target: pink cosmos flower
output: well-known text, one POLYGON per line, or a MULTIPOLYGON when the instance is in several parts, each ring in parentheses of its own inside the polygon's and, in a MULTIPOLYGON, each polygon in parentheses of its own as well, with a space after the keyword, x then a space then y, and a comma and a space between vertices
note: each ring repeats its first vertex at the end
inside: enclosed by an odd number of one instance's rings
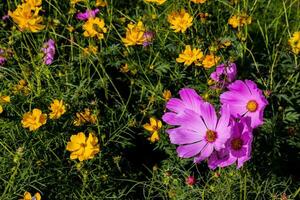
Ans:
POLYGON ((80 20, 84 20, 84 21, 89 19, 90 18, 94 18, 99 11, 99 9, 95 9, 93 10, 86 10, 86 11, 82 13, 78 13, 76 16, 76 18, 80 20))
POLYGON ((179 125, 178 119, 179 119, 186 109, 188 109, 192 110, 197 113, 200 113, 200 105, 204 102, 194 89, 186 88, 184 88, 179 91, 180 99, 176 98, 172 98, 167 102, 166 107, 167 109, 171 111, 172 112, 167 112, 163 115, 162 119, 168 124, 173 125, 179 125))
POLYGON ((42 50, 44 54, 44 62, 47 66, 48 65, 52 64, 54 58, 55 52, 55 44, 54 40, 50 39, 48 41, 43 44, 43 46, 42 50))
POLYGON ((221 102, 223 106, 229 106, 231 115, 236 118, 240 116, 244 117, 249 116, 251 119, 251 127, 254 128, 259 126, 263 124, 263 113, 265 108, 268 103, 264 96, 263 96, 262 92, 253 81, 247 80, 244 81, 238 80, 228 86, 229 91, 223 93, 220 97, 221 102))
POLYGON ((212 105, 206 102, 203 102, 198 109, 200 113, 193 110, 187 109, 184 110, 177 122, 180 127, 172 129, 167 130, 171 141, 171 143, 180 145, 177 149, 178 156, 183 158, 187 158, 194 157, 194 162, 197 163, 207 158, 212 154, 214 150, 218 151, 225 147, 226 142, 230 136, 230 130, 231 128, 229 123, 230 115, 229 108, 223 108, 220 119, 218 119, 214 108, 212 105))
POLYGON ((253 139, 253 137, 251 125, 251 120, 250 116, 245 118, 241 118, 240 122, 234 122, 234 126, 233 124, 231 132, 231 136, 229 139, 226 143, 226 148, 219 152, 215 152, 209 159, 208 163, 210 168, 214 170, 217 166, 221 167, 224 167, 237 163, 237 167, 238 169, 243 166, 243 164, 251 158, 251 152, 252 148, 251 147, 253 139))
POLYGON ((195 185, 197 180, 196 179, 194 176, 188 176, 186 179, 186 184, 190 186, 191 186, 195 185))
POLYGON ((213 72, 209 77, 217 83, 217 87, 221 87, 222 88, 235 80, 237 73, 237 68, 235 63, 230 63, 226 64, 222 64, 217 66, 215 72, 213 72))

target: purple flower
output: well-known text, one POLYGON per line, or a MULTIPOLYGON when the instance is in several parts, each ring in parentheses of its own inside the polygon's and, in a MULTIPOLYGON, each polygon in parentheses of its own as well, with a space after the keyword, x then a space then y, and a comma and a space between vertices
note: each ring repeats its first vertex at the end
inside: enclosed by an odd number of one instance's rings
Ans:
POLYGON ((7 60, 4 55, 5 53, 5 51, 4 50, 0 48, 0 65, 3 65, 6 61, 7 60))
POLYGON ((163 115, 162 119, 168 124, 173 125, 179 125, 178 119, 179 119, 186 109, 188 109, 192 110, 197 113, 200 113, 200 106, 203 102, 202 98, 198 95, 194 89, 186 88, 184 88, 179 91, 180 99, 176 98, 172 98, 167 102, 166 107, 167 109, 171 111, 172 112, 167 112, 163 115))
POLYGON ((143 37, 145 40, 143 43, 143 47, 146 47, 150 45, 150 43, 151 45, 155 34, 153 33, 155 32, 150 31, 146 31, 145 33, 144 31, 143 37))
POLYGON ((251 117, 241 118, 240 122, 234 122, 234 125, 232 126, 231 135, 230 139, 226 142, 226 148, 219 152, 217 152, 212 156, 210 157, 208 162, 211 169, 215 169, 217 166, 222 167, 224 167, 237 163, 237 167, 238 169, 243 166, 243 164, 251 158, 251 147, 253 139, 251 124, 251 119, 249 118, 251 117))
POLYGON ((86 11, 82 13, 78 13, 76 16, 77 19, 82 20, 88 20, 90 18, 94 18, 99 11, 99 9, 89 10, 90 9, 86 10, 86 11))
POLYGON ((48 65, 52 64, 54 58, 55 52, 55 44, 54 40, 50 39, 48 41, 43 44, 43 46, 42 50, 44 54, 44 64, 48 65))
POLYGON ((167 130, 171 141, 171 143, 180 145, 177 149, 178 156, 183 158, 187 158, 194 157, 194 162, 197 163, 207 158, 212 154, 214 150, 218 151, 225 147, 225 143, 230 136, 230 130, 231 128, 229 124, 230 116, 229 108, 223 108, 220 119, 218 119, 214 108, 212 105, 206 102, 203 102, 198 109, 202 112, 199 113, 189 109, 184 109, 182 116, 178 119, 178 123, 180 127, 172 129, 167 130))
POLYGON ((4 21, 8 19, 9 19, 9 15, 8 14, 3 16, 2 17, 3 22, 4 21))
POLYGON ((251 127, 254 128, 259 126, 263 124, 263 113, 265 108, 268 103, 264 96, 263 96, 262 92, 253 81, 247 80, 244 81, 238 80, 228 86, 229 91, 223 93, 220 97, 221 102, 223 106, 229 106, 231 115, 236 118, 242 116, 244 117, 249 116, 251 119, 251 127))
POLYGON ((210 76, 210 78, 214 80, 217 84, 218 86, 222 88, 235 80, 237 73, 237 68, 235 63, 230 63, 228 64, 222 64, 217 66, 215 72, 213 72, 210 76))

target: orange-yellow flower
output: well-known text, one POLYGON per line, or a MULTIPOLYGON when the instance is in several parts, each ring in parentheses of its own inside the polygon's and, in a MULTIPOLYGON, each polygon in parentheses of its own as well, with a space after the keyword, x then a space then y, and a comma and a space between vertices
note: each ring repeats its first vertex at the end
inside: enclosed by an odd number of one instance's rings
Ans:
POLYGON ((203 52, 199 49, 195 48, 193 49, 192 50, 190 45, 186 45, 185 48, 184 52, 183 50, 182 52, 176 60, 179 63, 184 63, 185 66, 189 66, 193 63, 197 64, 200 59, 202 59, 203 55, 203 52))
POLYGON ((29 192, 25 192, 23 196, 23 199, 20 200, 34 200, 32 199, 37 200, 41 200, 41 196, 39 192, 35 193, 35 194, 32 198, 32 196, 29 192))
POLYGON ((50 104, 50 108, 51 112, 49 117, 51 118, 49 119, 57 119, 61 117, 66 111, 66 110, 63 100, 59 100, 56 99, 50 104))
POLYGON ((202 4, 206 2, 206 0, 189 0, 192 2, 198 4, 202 4))
POLYGON ((203 67, 206 68, 210 68, 214 66, 219 62, 221 58, 220 57, 215 55, 211 53, 211 54, 206 55, 203 60, 202 63, 203 67))
POLYGON ((84 36, 87 37, 96 37, 101 40, 102 39, 104 38, 104 33, 108 32, 107 31, 104 20, 97 17, 95 18, 89 18, 85 23, 83 26, 84 32, 84 36))
POLYGON ((80 126, 86 123, 88 123, 95 124, 97 119, 96 116, 97 115, 91 114, 91 113, 90 109, 86 108, 85 107, 84 112, 80 112, 76 113, 76 119, 74 121, 74 125, 76 126, 80 126))
POLYGON ((171 91, 169 90, 164 90, 163 93, 163 98, 166 100, 164 101, 168 101, 172 96, 171 91))
POLYGON ((107 2, 102 0, 96 0, 96 7, 106 7, 107 6, 107 2))
POLYGON ((232 26, 234 28, 241 27, 245 25, 251 24, 252 18, 245 13, 239 13, 239 14, 231 16, 228 20, 228 24, 232 26))
POLYGON ((70 0, 71 5, 73 5, 73 6, 78 3, 81 2, 85 2, 87 0, 70 0))
POLYGON ((28 30, 26 31, 37 32, 42 30, 46 27, 40 23, 44 22, 43 21, 43 18, 40 16, 38 14, 41 9, 41 7, 37 7, 31 6, 36 2, 34 1, 29 1, 28 3, 24 3, 20 5, 18 5, 16 10, 12 12, 10 10, 8 13, 11 18, 12 16, 13 21, 18 25, 21 31, 28 30))
POLYGON ((1 96, 1 93, 0 96, 0 115, 3 111, 3 109, 2 105, 9 103, 10 103, 10 97, 8 96, 1 96))
POLYGON ((174 32, 180 32, 180 30, 183 34, 190 26, 192 26, 193 17, 183 9, 179 12, 179 11, 172 12, 172 13, 168 15, 168 21, 171 25, 171 29, 174 29, 174 32))
POLYGON ((151 143, 158 141, 160 138, 158 133, 162 126, 162 122, 161 121, 156 119, 153 117, 150 118, 150 123, 147 123, 143 125, 143 128, 150 132, 151 134, 151 136, 147 139, 150 140, 151 143))
POLYGON ((145 28, 142 21, 140 21, 136 24, 133 24, 131 21, 127 26, 126 30, 126 34, 125 38, 122 38, 122 40, 125 45, 125 46, 142 45, 145 40, 144 36, 145 30, 145 28))
POLYGON ((297 54, 296 55, 300 53, 300 31, 293 33, 292 37, 288 40, 288 42, 292 49, 293 53, 297 54))
POLYGON ((143 0, 146 2, 151 3, 155 3, 159 5, 161 5, 167 1, 165 0, 143 0))
POLYGON ((22 1, 30 5, 30 6, 33 11, 36 7, 40 7, 42 4, 42 0, 24 0, 26 1, 22 1))
POLYGON ((32 131, 36 130, 41 126, 45 124, 46 124, 47 118, 47 114, 42 114, 42 111, 39 109, 34 108, 32 112, 28 112, 23 115, 23 118, 21 122, 24 128, 29 128, 30 131, 32 131))
POLYGON ((94 158, 94 157, 100 150, 99 144, 98 143, 98 139, 94 134, 90 133, 89 134, 88 139, 86 136, 83 132, 80 132, 76 135, 72 135, 70 139, 70 142, 67 143, 66 150, 70 151, 71 152, 70 157, 70 159, 74 160, 75 159, 79 159, 79 161, 82 161, 94 158))

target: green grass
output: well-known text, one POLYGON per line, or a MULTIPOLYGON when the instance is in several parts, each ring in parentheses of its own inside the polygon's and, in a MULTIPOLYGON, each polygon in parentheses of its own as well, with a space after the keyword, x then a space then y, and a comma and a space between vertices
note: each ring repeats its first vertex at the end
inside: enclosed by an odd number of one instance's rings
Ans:
MULTIPOLYGON (((43 199, 57 200, 64 199, 237 199, 281 199, 285 193, 289 200, 299 198, 299 186, 300 140, 299 136, 300 108, 299 56, 293 54, 287 42, 293 32, 300 31, 300 2, 296 0, 241 0, 235 6, 226 0, 210 1, 202 5, 195 5, 186 0, 169 0, 161 6, 147 4, 140 0, 128 1, 109 0, 107 8, 101 8, 99 16, 104 19, 108 30, 104 40, 85 38, 82 33, 82 23, 74 18, 70 11, 69 1, 43 0, 43 10, 45 29, 38 33, 20 32, 11 19, 0 23, 0 48, 8 49, 14 53, 4 66, 0 66, 0 93, 11 96, 11 103, 4 106, 4 111, 0 116, 0 200, 20 199, 25 191, 41 193, 43 199), (165 131, 168 127, 164 125, 159 142, 152 144, 146 139, 150 136, 142 127, 152 115, 160 120, 165 108, 165 102, 162 95, 164 89, 170 89, 174 97, 182 86, 196 89, 200 95, 209 94, 208 100, 218 105, 219 92, 209 88, 207 82, 213 69, 206 70, 200 67, 192 66, 186 68, 175 60, 187 44, 200 48, 206 53, 211 45, 222 39, 231 39, 232 47, 218 51, 223 63, 230 59, 237 63, 239 79, 253 79, 262 90, 272 92, 268 97, 269 104, 265 112, 265 124, 255 131, 252 158, 240 171, 232 167, 210 171, 204 162, 196 166, 191 159, 181 159, 177 157, 175 145, 171 144, 165 131), (87 133, 92 130, 100 140, 100 152, 94 159, 86 161, 79 165, 79 161, 69 160, 70 153, 64 149, 71 135, 81 131, 87 133), (34 108, 39 108, 44 112, 49 113, 49 105, 54 98, 65 100, 68 112, 56 121, 48 119, 47 124, 33 133, 22 127, 21 122, 23 114, 34 108), (120 39, 125 36, 125 28, 130 21, 136 22, 143 20, 146 27, 156 33, 154 43, 147 48, 136 46, 126 48, 120 39), (193 25, 185 34, 173 32, 169 27, 166 16, 172 11, 184 8, 195 17, 193 25), (247 40, 243 41, 237 37, 237 31, 232 29, 227 23, 228 18, 239 11, 245 11, 252 16, 252 24, 239 30, 247 40), (78 127, 73 126, 74 114, 88 107, 98 116, 97 124, 78 127), (51 37, 56 43, 56 53, 54 63, 48 66, 42 63, 41 45, 51 37), (29 84, 30 92, 28 96, 13 93, 12 87, 21 79, 25 79, 29 84), (96 55, 84 56, 83 49, 89 45, 95 45, 99 50, 96 55), (185 184, 185 178, 193 174, 197 179, 197 184, 191 187, 185 184), (202 11, 210 14, 206 23, 201 23, 197 15, 202 11), (120 69, 127 62, 130 73, 121 73, 120 69), (74 26, 75 31, 71 33, 67 30, 68 25, 74 26), (158 18, 152 19, 154 13, 158 18)), ((13 10, 20 1, 5 1, 0 3, 0 16, 6 14, 8 9, 13 10)), ((93 1, 75 6, 77 10, 83 11, 87 8, 93 8, 93 1)))

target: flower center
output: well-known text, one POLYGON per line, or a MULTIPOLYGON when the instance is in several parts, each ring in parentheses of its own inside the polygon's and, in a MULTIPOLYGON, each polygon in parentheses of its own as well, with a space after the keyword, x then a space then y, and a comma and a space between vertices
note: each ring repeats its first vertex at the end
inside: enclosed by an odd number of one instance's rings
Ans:
POLYGON ((251 112, 255 112, 258 108, 258 103, 254 100, 250 100, 247 104, 246 106, 247 110, 251 112))
POLYGON ((88 145, 86 143, 82 143, 79 145, 83 148, 84 148, 88 145))
POLYGON ((231 142, 231 145, 232 149, 236 150, 240 150, 241 149, 243 145, 243 141, 239 138, 235 138, 237 139, 233 139, 231 142))
POLYGON ((217 137, 217 133, 211 130, 207 130, 206 135, 206 140, 211 143, 215 141, 217 137))

